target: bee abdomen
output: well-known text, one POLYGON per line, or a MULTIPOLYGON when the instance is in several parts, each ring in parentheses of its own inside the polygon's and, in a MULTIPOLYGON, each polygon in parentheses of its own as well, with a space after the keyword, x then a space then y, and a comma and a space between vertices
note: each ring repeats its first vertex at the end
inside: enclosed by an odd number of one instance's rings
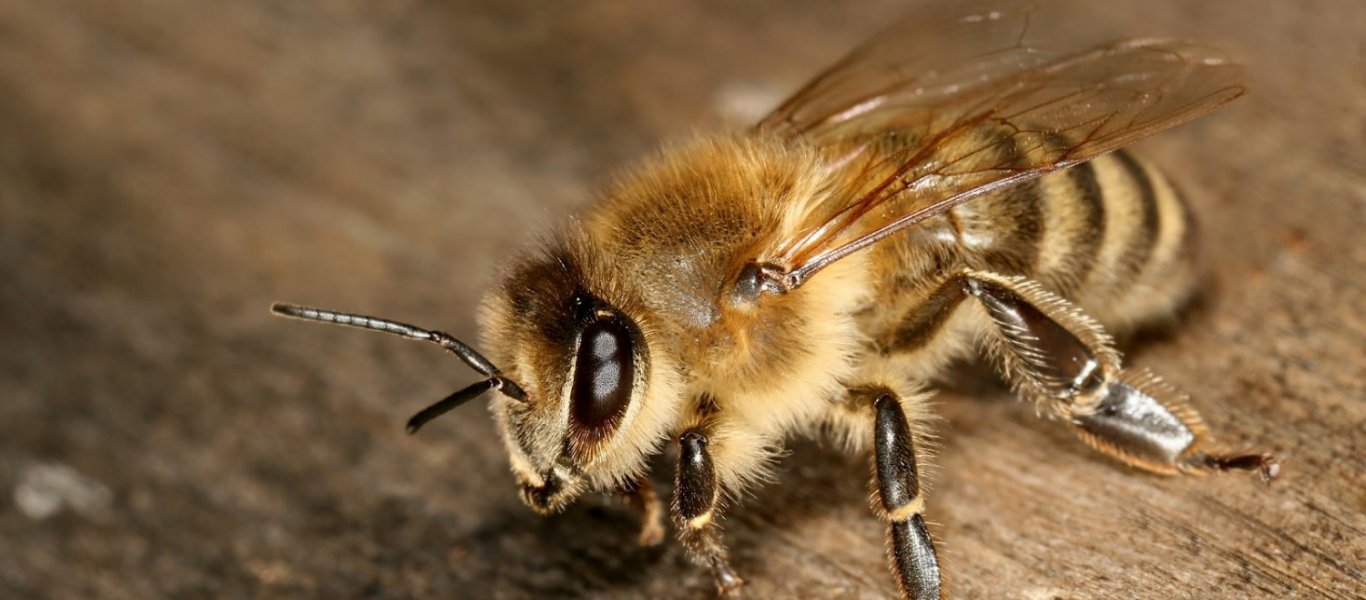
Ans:
POLYGON ((906 242, 895 279, 902 284, 889 287, 902 296, 896 303, 895 329, 878 335, 888 350, 907 349, 937 343, 952 307, 933 306, 936 286, 956 269, 969 268, 1032 278, 1051 291, 1078 303, 1107 327, 1122 330, 1167 317, 1188 297, 1195 276, 1189 254, 1192 226, 1187 209, 1170 183, 1157 171, 1120 151, 958 207, 927 224, 926 230, 906 242), (942 257, 934 260, 914 260, 927 255, 942 257))
POLYGON ((1170 183, 1157 171, 1122 150, 1012 189, 975 206, 971 202, 948 215, 959 228, 958 240, 966 267, 1033 278, 1055 293, 1080 303, 1107 325, 1122 328, 1170 314, 1188 294, 1193 278, 1188 251, 1192 224, 1187 209, 1170 183))
MULTIPOLYGON (((1092 255, 1088 268, 1067 273, 1062 282, 1054 282, 1046 265, 1039 269, 1038 278, 1061 294, 1078 302, 1103 323, 1113 328, 1125 329, 1171 315, 1188 296, 1195 278, 1190 252, 1193 224, 1186 206, 1175 189, 1160 172, 1122 150, 1087 163, 1100 197, 1094 200, 1077 198, 1070 208, 1078 210, 1077 204, 1098 207, 1102 224, 1091 239, 1081 243, 1057 244, 1057 252, 1073 252, 1078 257, 1069 264, 1083 264, 1087 253, 1092 255)), ((1059 197, 1051 200, 1050 206, 1069 204, 1068 200, 1059 197)))

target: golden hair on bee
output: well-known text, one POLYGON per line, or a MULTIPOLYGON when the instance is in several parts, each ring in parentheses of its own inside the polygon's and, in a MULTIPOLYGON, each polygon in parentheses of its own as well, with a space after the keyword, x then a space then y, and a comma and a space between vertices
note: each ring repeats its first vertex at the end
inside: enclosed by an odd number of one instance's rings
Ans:
POLYGON ((678 141, 618 172, 585 208, 544 243, 511 260, 479 309, 484 355, 446 334, 384 319, 282 304, 272 310, 286 316, 371 329, 438 344, 486 377, 414 415, 408 431, 486 393, 524 503, 540 513, 556 512, 587 491, 625 495, 642 516, 641 543, 661 540, 665 508, 649 484, 648 461, 671 445, 678 457, 669 515, 691 558, 712 573, 722 594, 744 584, 729 565, 719 526, 723 510, 752 486, 772 479, 773 459, 791 435, 829 435, 849 452, 867 453, 873 466, 873 514, 886 523, 889 565, 903 597, 928 600, 942 596, 939 560, 922 514, 929 509, 922 474, 931 427, 928 403, 933 385, 956 359, 985 355, 1016 394, 1075 432, 1083 442, 1134 467, 1166 474, 1253 470, 1269 481, 1279 468, 1271 455, 1226 453, 1215 448, 1203 421, 1176 387, 1122 362, 1109 334, 1169 318, 1195 287, 1192 226, 1182 198, 1156 169, 1121 150, 1123 145, 1196 118, 1242 95, 1241 70, 1212 49, 1177 40, 1122 39, 1069 51, 1028 43, 1043 21, 1034 2, 978 0, 928 5, 837 62, 751 129, 678 141))
MULTIPOLYGON (((803 208, 821 204, 831 194, 813 151, 771 139, 747 136, 701 137, 674 145, 618 175, 605 189, 596 205, 563 229, 555 242, 520 259, 500 288, 486 302, 481 325, 496 363, 509 365, 513 379, 539 382, 527 385, 531 396, 563 413, 569 405, 570 356, 575 346, 570 305, 584 301, 623 319, 645 334, 636 342, 641 378, 636 392, 644 401, 629 403, 611 429, 620 439, 601 439, 582 447, 597 449, 606 441, 616 450, 582 465, 583 475, 599 483, 622 482, 639 477, 644 458, 680 427, 680 413, 697 422, 703 404, 725 406, 728 416, 712 426, 719 487, 733 495, 760 478, 784 433, 814 424, 828 402, 842 394, 841 380, 850 374, 862 336, 851 315, 868 293, 860 258, 849 260, 799 293, 741 299, 734 289, 749 257, 793 236, 803 208)), ((540 469, 551 463, 547 453, 540 469)))

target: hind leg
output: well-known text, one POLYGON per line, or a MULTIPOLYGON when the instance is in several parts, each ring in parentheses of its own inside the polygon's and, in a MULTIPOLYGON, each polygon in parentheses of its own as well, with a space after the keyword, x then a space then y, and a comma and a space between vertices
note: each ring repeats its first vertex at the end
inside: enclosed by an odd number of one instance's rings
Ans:
POLYGON ((947 280, 935 295, 941 310, 952 310, 969 297, 977 300, 991 322, 986 333, 987 346, 1003 376, 1020 395, 1038 401, 1047 412, 1065 421, 1089 445, 1132 466, 1160 473, 1203 473, 1228 470, 1256 470, 1267 482, 1277 474, 1278 464, 1270 454, 1228 454, 1207 449, 1209 433, 1197 412, 1189 406, 1186 396, 1148 371, 1124 369, 1107 333, 1078 307, 1024 278, 968 270, 947 280))

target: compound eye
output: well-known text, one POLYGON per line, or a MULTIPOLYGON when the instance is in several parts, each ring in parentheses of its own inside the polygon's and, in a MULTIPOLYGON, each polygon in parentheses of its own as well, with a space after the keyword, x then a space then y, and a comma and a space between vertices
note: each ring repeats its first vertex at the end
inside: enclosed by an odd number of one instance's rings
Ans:
POLYGON ((601 432, 613 425, 624 411, 630 399, 634 370, 634 341, 627 325, 619 319, 608 317, 592 321, 584 327, 575 361, 575 368, 571 391, 571 415, 575 424, 584 429, 595 432, 601 432))

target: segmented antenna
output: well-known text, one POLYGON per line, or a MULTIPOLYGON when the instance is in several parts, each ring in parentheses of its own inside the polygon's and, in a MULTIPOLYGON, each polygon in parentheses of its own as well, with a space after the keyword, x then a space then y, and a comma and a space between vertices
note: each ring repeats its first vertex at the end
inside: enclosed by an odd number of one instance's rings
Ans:
POLYGON ((436 343, 455 355, 472 368, 486 376, 494 375, 499 371, 488 359, 469 346, 444 332, 434 331, 395 321, 356 314, 346 313, 276 302, 270 308, 275 315, 360 328, 394 334, 410 339, 436 343))
POLYGON ((491 378, 470 385, 423 409, 410 418, 405 428, 408 434, 414 434, 424 425, 434 419, 493 389, 499 387, 499 379, 491 378))
POLYGON ((488 378, 458 391, 419 412, 408 421, 407 430, 409 434, 415 433, 426 423, 459 406, 496 388, 516 400, 525 400, 525 392, 514 382, 501 375, 499 369, 489 360, 471 347, 448 334, 386 319, 277 302, 272 304, 271 311, 275 315, 389 333, 410 339, 435 343, 458 357, 466 364, 488 378))

